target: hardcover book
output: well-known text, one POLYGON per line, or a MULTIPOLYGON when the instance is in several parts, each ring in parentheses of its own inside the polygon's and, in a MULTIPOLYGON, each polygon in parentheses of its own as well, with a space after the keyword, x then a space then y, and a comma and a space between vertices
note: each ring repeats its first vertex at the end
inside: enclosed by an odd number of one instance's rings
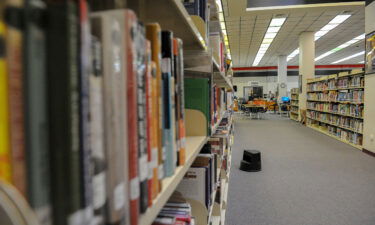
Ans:
POLYGON ((128 145, 129 163, 128 167, 129 175, 129 190, 130 212, 130 225, 137 225, 138 223, 139 207, 140 187, 138 165, 138 124, 137 91, 137 81, 136 54, 134 38, 136 35, 138 24, 136 16, 134 12, 129 10, 125 10, 125 40, 126 44, 124 49, 123 49, 126 54, 127 64, 127 70, 126 74, 127 84, 126 90, 127 98, 127 106, 128 112, 127 119, 128 139, 128 145))
POLYGON ((9 107, 10 129, 10 144, 11 150, 12 176, 13 183, 24 196, 27 196, 26 160, 25 150, 24 109, 24 92, 23 87, 24 83, 23 78, 24 74, 23 61, 23 44, 22 21, 22 16, 21 9, 24 5, 23 1, 12 0, 8 0, 5 15, 7 25, 6 38, 6 59, 8 74, 8 97, 9 107))
POLYGON ((174 172, 176 165, 177 153, 176 148, 175 129, 174 98, 174 79, 171 75, 174 73, 173 66, 173 36, 172 32, 168 31, 162 31, 162 69, 163 91, 163 105, 164 109, 163 114, 164 118, 163 129, 163 144, 165 157, 164 166, 164 172, 166 177, 172 176, 174 172))
MULTIPOLYGON (((91 167, 93 170, 93 180, 92 184, 94 217, 95 224, 102 225, 105 223, 105 214, 106 216, 105 208, 107 201, 107 190, 106 186, 107 172, 107 166, 105 146, 104 121, 103 82, 103 75, 102 54, 103 56, 102 46, 97 36, 91 36, 91 51, 91 73, 89 79, 89 86, 90 96, 89 100, 90 110, 90 142, 92 154, 91 163, 91 167)), ((96 26, 98 24, 92 24, 96 26)))
POLYGON ((156 90, 156 95, 158 99, 157 102, 157 108, 156 112, 157 116, 155 121, 157 129, 157 133, 158 163, 158 178, 159 180, 157 189, 159 193, 162 189, 162 185, 161 181, 164 176, 163 161, 164 161, 163 156, 163 146, 162 142, 163 138, 163 132, 162 128, 163 120, 163 111, 162 90, 162 86, 161 63, 161 29, 159 24, 156 23, 146 24, 146 38, 150 41, 151 45, 152 54, 151 59, 155 64, 156 90))
MULTIPOLYGON (((0 16, 0 123, 3 126, 0 126, 0 179, 10 183, 12 182, 11 165, 10 139, 9 132, 10 120, 9 122, 9 117, 8 86, 8 77, 6 65, 6 54, 5 45, 6 47, 5 38, 5 25, 2 17, 0 16)), ((0 15, 2 14, 3 5, 0 2, 0 15)))
POLYGON ((25 3, 24 18, 24 73, 25 121, 25 145, 27 164, 27 197, 31 206, 35 211, 41 224, 46 225, 52 224, 52 215, 50 193, 50 172, 49 157, 50 147, 48 141, 49 130, 48 129, 47 86, 46 57, 46 36, 42 18, 45 12, 46 6, 41 0, 27 0, 25 3))
POLYGON ((77 9, 76 4, 70 2, 65 3, 51 3, 48 7, 47 18, 49 22, 47 28, 47 65, 50 127, 49 125, 51 156, 51 181, 53 209, 53 225, 71 225, 80 224, 83 218, 81 199, 82 182, 80 170, 79 110, 79 91, 78 56, 78 28, 77 9))
MULTIPOLYGON (((107 168, 106 178, 107 208, 107 219, 106 224, 118 224, 122 222, 125 224, 130 224, 129 204, 129 179, 130 173, 129 169, 130 163, 129 154, 128 125, 128 114, 132 110, 126 110, 128 107, 127 89, 129 84, 127 73, 128 64, 126 60, 125 24, 128 16, 126 10, 111 10, 92 14, 93 34, 99 38, 102 48, 103 55, 102 59, 103 71, 103 88, 104 96, 103 100, 104 106, 104 134, 107 168)), ((136 132, 136 114, 132 113, 135 129, 131 131, 136 132)), ((133 78, 131 82, 133 92, 136 92, 136 85, 133 78)), ((137 167, 137 153, 133 159, 133 166, 137 167)), ((136 101, 134 98, 132 107, 136 108, 136 101)), ((131 140, 136 143, 136 139, 131 140)))

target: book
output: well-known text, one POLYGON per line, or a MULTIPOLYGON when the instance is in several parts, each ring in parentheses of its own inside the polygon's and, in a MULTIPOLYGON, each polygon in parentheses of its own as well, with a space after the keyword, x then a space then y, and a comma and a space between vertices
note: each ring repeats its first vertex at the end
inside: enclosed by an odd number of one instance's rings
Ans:
POLYGON ((173 67, 173 33, 170 31, 162 31, 162 69, 163 91, 163 145, 165 157, 164 164, 164 168, 165 178, 173 175, 176 165, 177 154, 176 150, 175 133, 175 118, 174 109, 175 111, 174 102, 174 77, 171 76, 174 72, 173 67))
POLYGON ((137 91, 137 98, 138 130, 138 166, 140 186, 140 212, 142 213, 146 211, 148 207, 148 146, 147 127, 148 129, 147 111, 146 78, 147 74, 146 65, 146 47, 145 30, 143 25, 138 24, 134 33, 134 43, 135 53, 136 69, 137 91))
POLYGON ((3 3, 0 3, 0 122, 3 126, 0 126, 0 179, 9 183, 13 182, 12 181, 11 166, 11 156, 9 127, 10 125, 9 117, 8 86, 8 77, 6 61, 6 47, 5 36, 6 28, 2 16, 3 3))
POLYGON ((48 5, 47 20, 47 63, 49 107, 49 114, 50 124, 49 128, 51 152, 51 185, 53 208, 53 225, 70 225, 81 224, 83 217, 81 198, 82 182, 80 170, 79 110, 79 90, 78 55, 78 30, 77 5, 71 1, 64 3, 51 3, 48 5))
POLYGON ((134 38, 136 35, 138 24, 136 16, 134 12, 129 10, 125 10, 125 42, 126 42, 124 50, 126 54, 127 66, 126 78, 127 82, 126 92, 127 96, 127 106, 128 112, 127 119, 128 139, 128 145, 129 163, 128 167, 129 175, 129 191, 130 213, 130 225, 137 225, 138 223, 139 207, 140 187, 138 165, 138 135, 137 90, 137 79, 136 56, 134 38))
POLYGON ((152 54, 151 59, 155 62, 156 91, 156 95, 158 99, 157 104, 158 109, 156 111, 157 116, 155 122, 157 129, 157 135, 158 161, 158 173, 157 173, 159 181, 157 187, 158 194, 162 189, 162 185, 161 181, 164 176, 163 161, 164 161, 163 156, 163 148, 162 144, 163 136, 162 128, 163 120, 163 111, 162 90, 162 86, 161 63, 161 29, 159 23, 151 23, 146 25, 146 38, 150 41, 151 45, 152 54))
POLYGON ((8 72, 8 96, 9 108, 10 130, 11 163, 12 167, 12 179, 13 183, 24 196, 27 196, 26 158, 25 151, 24 108, 24 95, 23 84, 24 86, 23 78, 24 74, 23 61, 23 45, 22 18, 22 8, 24 5, 23 1, 11 0, 6 1, 7 7, 5 13, 5 18, 7 27, 6 36, 6 60, 8 72))
POLYGON ((176 122, 177 126, 176 131, 177 129, 176 135, 178 135, 177 140, 177 151, 178 156, 177 165, 184 165, 186 158, 186 140, 185 121, 185 117, 184 84, 184 73, 183 50, 183 44, 182 40, 178 38, 174 38, 174 48, 175 82, 175 86, 176 118, 176 122))
POLYGON ((158 121, 159 115, 159 103, 158 88, 157 69, 156 64, 153 60, 151 63, 151 84, 152 88, 151 92, 152 104, 151 103, 152 108, 151 113, 152 111, 152 117, 150 125, 151 135, 151 146, 152 150, 151 157, 151 164, 150 169, 151 167, 153 171, 152 176, 152 190, 151 194, 152 199, 155 199, 159 192, 159 182, 158 169, 159 171, 158 164, 159 160, 158 141, 158 133, 159 129, 158 125, 159 119, 158 121))
POLYGON ((147 159, 148 175, 147 179, 148 185, 148 206, 151 206, 155 195, 157 195, 153 192, 157 192, 154 182, 158 182, 156 173, 157 171, 157 144, 156 135, 157 131, 154 117, 156 116, 155 112, 157 107, 156 108, 157 100, 155 91, 156 87, 156 83, 154 82, 154 78, 156 82, 154 64, 151 60, 151 44, 147 39, 145 43, 146 55, 146 65, 145 63, 146 71, 146 77, 145 81, 146 91, 146 103, 147 135, 147 159))
POLYGON ((207 135, 210 134, 211 130, 210 124, 211 120, 210 110, 211 106, 210 93, 210 80, 207 78, 185 78, 184 82, 185 92, 185 105, 186 109, 192 109, 200 111, 205 116, 206 122, 206 126, 207 135))
POLYGON ((87 0, 79 0, 77 3, 78 8, 79 28, 78 34, 79 36, 79 106, 79 125, 80 147, 80 152, 81 184, 81 206, 83 210, 83 222, 90 224, 93 217, 93 191, 92 187, 93 177, 91 165, 92 150, 90 143, 90 123, 89 114, 90 110, 89 105, 89 84, 91 65, 91 45, 90 24, 88 16, 89 12, 88 9, 87 0))
POLYGON ((104 122, 103 81, 103 71, 102 58, 103 52, 101 43, 98 37, 93 35, 91 38, 91 71, 89 79, 89 88, 90 96, 89 100, 90 114, 90 142, 92 154, 91 163, 91 167, 93 170, 92 186, 93 196, 93 206, 94 214, 93 218, 94 224, 100 225, 104 225, 105 221, 107 197, 106 178, 107 180, 107 166, 105 146, 104 122))
MULTIPOLYGON (((106 206, 107 218, 104 224, 130 224, 129 203, 129 179, 131 171, 129 171, 130 161, 134 161, 132 167, 137 166, 137 154, 130 160, 130 147, 137 152, 136 148, 129 146, 129 133, 135 132, 132 136, 137 136, 137 117, 135 110, 126 110, 129 106, 128 102, 127 91, 130 81, 133 94, 132 107, 136 109, 136 85, 134 79, 135 74, 133 72, 131 77, 133 80, 129 81, 127 68, 128 68, 125 36, 127 31, 126 26, 126 22, 128 18, 128 12, 125 10, 110 10, 91 14, 92 32, 99 40, 102 48, 102 64, 103 82, 104 124, 105 156, 107 164, 106 177, 106 184, 107 201, 106 206), (128 114, 132 115, 133 122, 130 123, 135 130, 128 131, 128 114)), ((137 144, 137 139, 132 137, 131 141, 137 144)))
POLYGON ((50 172, 49 157, 50 147, 48 141, 49 132, 48 127, 47 84, 46 59, 46 37, 43 18, 47 6, 41 0, 25 0, 24 17, 24 37, 23 41, 24 47, 24 58, 23 62, 24 72, 24 79, 25 125, 25 148, 27 164, 27 198, 32 208, 34 209, 41 224, 46 225, 52 224, 52 215, 50 193, 50 172))

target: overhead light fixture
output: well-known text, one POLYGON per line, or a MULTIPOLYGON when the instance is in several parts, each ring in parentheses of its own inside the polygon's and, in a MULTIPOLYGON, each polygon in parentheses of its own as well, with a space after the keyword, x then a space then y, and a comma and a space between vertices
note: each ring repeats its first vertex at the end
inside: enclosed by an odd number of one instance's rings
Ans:
POLYGON ((286 19, 286 17, 276 17, 272 19, 270 24, 267 30, 256 56, 254 62, 253 61, 253 66, 258 66, 258 65, 267 51, 269 47, 272 43, 274 39, 284 23, 286 19))
MULTIPOLYGON (((334 18, 327 24, 322 28, 314 34, 315 38, 315 42, 316 41, 325 35, 330 31, 332 30, 349 18, 352 15, 348 14, 340 14, 342 15, 338 15, 334 18)), ((295 49, 289 56, 288 54, 287 61, 288 61, 295 57, 295 56, 299 54, 299 48, 295 49)))
POLYGON ((364 39, 365 38, 365 34, 363 34, 359 36, 352 39, 353 40, 348 41, 341 45, 323 54, 316 58, 315 57, 315 61, 317 61, 330 55, 343 49, 347 47, 364 39))
POLYGON ((365 62, 366 61, 363 61, 359 62, 359 64, 364 64, 365 62))
POLYGON ((327 33, 332 30, 345 21, 352 15, 348 14, 340 14, 342 15, 338 15, 334 18, 327 24, 317 32, 315 34, 315 41, 319 39, 327 33))
POLYGON ((366 54, 365 53, 365 51, 363 51, 358 53, 357 53, 353 55, 347 57, 339 60, 332 63, 330 64, 335 64, 348 60, 358 56, 366 54))

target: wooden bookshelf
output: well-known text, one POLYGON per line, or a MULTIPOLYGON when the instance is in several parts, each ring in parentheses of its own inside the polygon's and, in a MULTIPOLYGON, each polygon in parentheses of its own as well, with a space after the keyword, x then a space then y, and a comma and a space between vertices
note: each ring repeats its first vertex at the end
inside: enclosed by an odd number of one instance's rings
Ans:
POLYGON ((338 137, 333 135, 326 131, 322 129, 321 129, 318 127, 310 125, 308 125, 306 126, 315 130, 331 137, 335 139, 345 143, 354 147, 360 150, 362 150, 362 145, 357 145, 349 142, 338 137))
POLYGON ((294 88, 292 89, 291 90, 291 100, 290 111, 289 116, 291 120, 298 121, 299 117, 299 88, 294 88))
POLYGON ((186 137, 186 163, 182 166, 178 167, 175 171, 174 176, 166 178, 162 180, 162 184, 163 190, 159 193, 158 197, 154 200, 153 205, 149 208, 148 208, 146 212, 140 216, 139 225, 150 225, 154 220, 169 198, 175 190, 178 185, 193 162, 203 146, 207 141, 208 137, 199 136, 195 137, 186 137))
POLYGON ((363 137, 363 117, 357 115, 363 115, 364 107, 363 99, 364 91, 364 72, 358 71, 346 72, 308 80, 307 83, 307 126, 352 146, 357 148, 362 149, 361 145, 363 137), (331 132, 346 132, 342 137, 349 136, 354 143, 341 138, 329 132, 328 127, 334 131, 331 132), (332 118, 335 121, 340 121, 345 120, 345 123, 348 123, 354 127, 341 125, 340 122, 332 122, 332 118), (326 108, 332 109, 334 110, 326 110, 326 108), (345 106, 347 104, 350 106, 345 106))

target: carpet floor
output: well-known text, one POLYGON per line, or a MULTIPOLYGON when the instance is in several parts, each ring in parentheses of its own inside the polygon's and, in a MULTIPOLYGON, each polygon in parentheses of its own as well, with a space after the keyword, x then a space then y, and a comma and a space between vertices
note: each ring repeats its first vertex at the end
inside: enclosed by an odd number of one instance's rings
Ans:
POLYGON ((228 205, 225 224, 230 225, 375 225, 375 158, 368 155, 346 144, 285 118, 275 115, 267 115, 264 120, 251 120, 237 119, 235 123, 235 136, 232 157, 232 164, 229 187, 228 205), (254 173, 243 172, 238 169, 242 158, 243 149, 255 149, 261 151, 262 157, 262 171, 254 173))

